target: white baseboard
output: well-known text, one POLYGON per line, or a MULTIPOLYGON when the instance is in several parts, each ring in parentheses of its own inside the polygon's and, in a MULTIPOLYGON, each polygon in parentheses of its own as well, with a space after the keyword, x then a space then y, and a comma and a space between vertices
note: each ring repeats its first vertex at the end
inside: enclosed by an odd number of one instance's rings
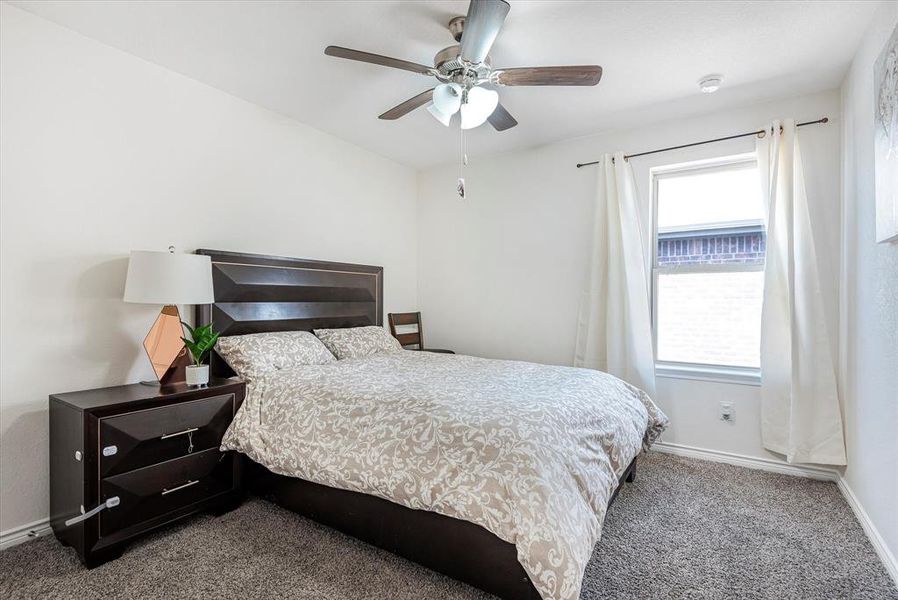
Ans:
POLYGON ((40 520, 1 532, 0 533, 0 550, 4 550, 10 547, 17 545, 34 538, 52 533, 48 517, 40 520))
POLYGON ((839 481, 840 475, 837 471, 821 467, 803 466, 790 464, 775 460, 689 446, 664 442, 656 442, 651 448, 660 452, 697 459, 723 463, 772 472, 834 482, 839 481))
POLYGON ((893 554, 888 547, 877 529, 867 514, 845 479, 840 477, 837 485, 860 523, 872 545, 894 583, 898 588, 898 562, 893 554))
POLYGON ((874 549, 894 583, 898 588, 898 562, 886 544, 882 537, 845 480, 838 471, 821 467, 797 466, 774 460, 663 442, 658 442, 651 446, 653 450, 674 455, 729 464, 777 473, 835 482, 843 496, 855 515, 874 549))

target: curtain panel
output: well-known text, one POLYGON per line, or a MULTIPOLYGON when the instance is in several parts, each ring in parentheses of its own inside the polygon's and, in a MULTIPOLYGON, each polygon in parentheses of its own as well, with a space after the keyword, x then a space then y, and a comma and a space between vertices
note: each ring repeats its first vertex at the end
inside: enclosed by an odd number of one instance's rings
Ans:
POLYGON ((638 207, 638 195, 631 166, 624 158, 623 151, 613 154, 604 154, 599 164, 589 288, 581 298, 574 366, 598 369, 616 376, 641 389, 651 396, 655 395, 654 360, 646 253, 648 247, 644 242, 638 207))
POLYGON ((810 211, 814 208, 807 198, 796 126, 793 119, 772 122, 765 135, 756 142, 767 229, 767 250, 762 311, 761 352, 761 429, 763 445, 769 450, 785 455, 788 462, 845 465, 846 459, 842 420, 831 347, 825 319, 810 211))

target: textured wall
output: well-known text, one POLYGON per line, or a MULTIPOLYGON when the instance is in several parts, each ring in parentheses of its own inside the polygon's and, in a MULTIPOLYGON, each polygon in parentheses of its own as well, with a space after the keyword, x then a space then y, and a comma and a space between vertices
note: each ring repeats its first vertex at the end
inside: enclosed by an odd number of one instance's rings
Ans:
POLYGON ((845 478, 891 551, 894 577, 898 583, 898 493, 898 243, 875 244, 875 216, 873 138, 874 106, 872 66, 887 39, 898 23, 898 2, 882 4, 856 56, 842 89, 843 109, 843 260, 842 325, 841 381, 845 416, 848 463, 845 478))

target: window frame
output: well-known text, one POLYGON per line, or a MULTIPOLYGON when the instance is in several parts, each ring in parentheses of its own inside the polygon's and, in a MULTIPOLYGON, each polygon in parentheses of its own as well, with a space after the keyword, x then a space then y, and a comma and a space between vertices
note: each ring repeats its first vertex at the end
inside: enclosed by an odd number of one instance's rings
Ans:
MULTIPOLYGON (((760 368, 658 360, 658 302, 659 276, 663 273, 668 274, 728 272, 755 272, 764 270, 764 264, 721 263, 698 265, 678 265, 658 266, 658 200, 659 183, 661 179, 689 174, 706 173, 740 169, 748 165, 758 166, 755 152, 721 157, 712 159, 654 167, 650 169, 651 188, 651 275, 650 288, 653 354, 656 376, 668 378, 687 379, 758 386, 761 379, 760 368)), ((754 226, 755 221, 745 222, 754 226)), ((761 226, 765 227, 762 219, 761 226)))

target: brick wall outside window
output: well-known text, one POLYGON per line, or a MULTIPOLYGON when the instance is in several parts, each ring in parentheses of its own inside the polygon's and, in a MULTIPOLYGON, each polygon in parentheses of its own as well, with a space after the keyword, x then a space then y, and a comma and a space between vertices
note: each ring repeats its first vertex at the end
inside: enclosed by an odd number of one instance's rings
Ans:
POLYGON ((763 287, 763 271, 717 272, 687 272, 667 271, 662 268, 684 265, 723 264, 763 265, 766 251, 766 236, 760 224, 691 231, 658 232, 657 265, 662 269, 656 281, 657 307, 657 358, 662 361, 759 368, 760 322, 763 287))
POLYGON ((657 261, 659 266, 672 265, 733 263, 750 264, 763 264, 766 251, 766 237, 764 232, 755 226, 742 231, 738 230, 719 232, 712 230, 686 232, 658 233, 657 261))

